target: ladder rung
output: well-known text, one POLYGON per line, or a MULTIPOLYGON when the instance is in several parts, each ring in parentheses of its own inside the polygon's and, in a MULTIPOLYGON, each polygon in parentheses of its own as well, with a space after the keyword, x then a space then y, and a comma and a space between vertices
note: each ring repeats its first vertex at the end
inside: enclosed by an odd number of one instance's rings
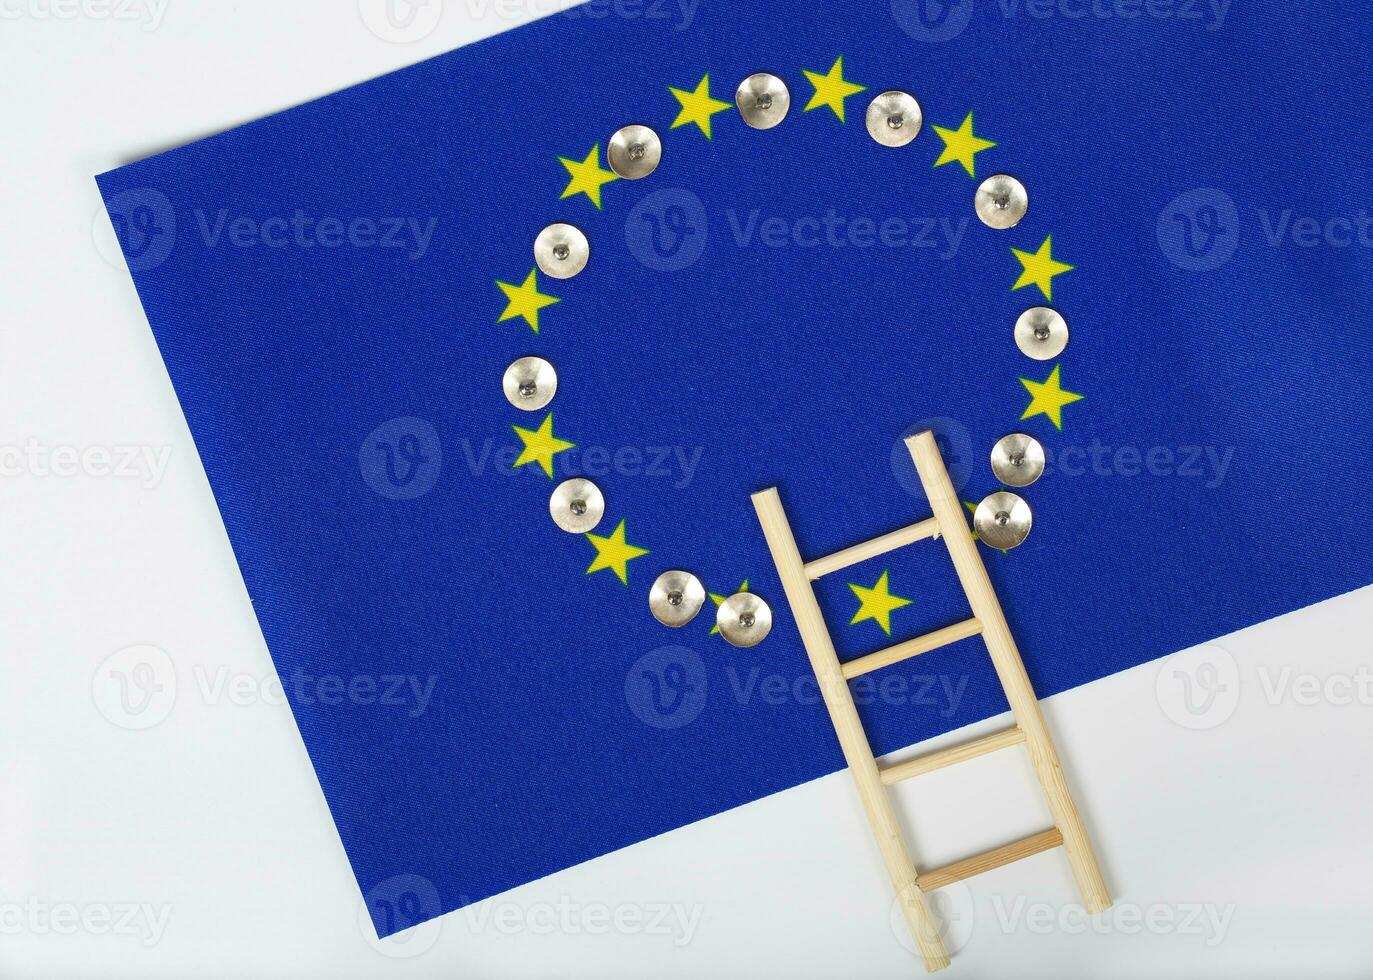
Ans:
POLYGON ((1063 841, 1060 831, 1054 828, 934 870, 917 875, 917 886, 924 892, 946 886, 984 872, 992 870, 1061 845, 1063 841))
POLYGON ((930 518, 910 526, 869 540, 822 558, 806 563, 804 567, 807 578, 813 581, 823 576, 926 538, 939 537, 939 524, 936 519, 930 518))
POLYGON ((982 631, 982 625, 976 617, 891 646, 881 651, 841 664, 842 675, 847 679, 851 679, 978 634, 982 631))
POLYGON ((881 769, 882 783, 889 785, 951 765, 963 762, 997 750, 1025 742, 1025 733, 1016 726, 977 739, 913 758, 881 769))

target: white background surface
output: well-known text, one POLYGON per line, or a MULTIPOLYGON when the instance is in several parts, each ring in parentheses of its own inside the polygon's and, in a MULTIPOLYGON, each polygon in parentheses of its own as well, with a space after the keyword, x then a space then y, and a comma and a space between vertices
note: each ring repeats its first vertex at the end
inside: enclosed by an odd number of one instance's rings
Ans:
MULTIPOLYGON (((888 886, 846 773, 841 773, 534 883, 383 945, 361 920, 361 900, 267 655, 185 424, 127 274, 107 263, 96 243, 110 238, 91 175, 458 46, 549 10, 549 5, 451 0, 431 33, 414 43, 390 43, 368 29, 356 3, 337 0, 80 4, 48 0, 0 0, 0 264, 4 285, 0 316, 0 610, 5 664, 0 689, 0 977, 874 977, 915 977, 923 971, 892 928, 888 886), (123 726, 109 683, 141 658, 167 680, 143 731, 123 726), (131 473, 110 473, 105 454, 136 457, 131 473)), ((1041 855, 944 892, 956 977, 1373 977, 1373 853, 1366 834, 1373 796, 1368 750, 1373 696, 1367 668, 1373 589, 1220 640, 1209 648, 1120 674, 1048 701, 1045 707, 1119 904, 1114 914, 1084 922, 1061 851, 1041 855)), ((1049 825, 1021 748, 904 784, 898 792, 923 866, 937 865, 1049 825)))

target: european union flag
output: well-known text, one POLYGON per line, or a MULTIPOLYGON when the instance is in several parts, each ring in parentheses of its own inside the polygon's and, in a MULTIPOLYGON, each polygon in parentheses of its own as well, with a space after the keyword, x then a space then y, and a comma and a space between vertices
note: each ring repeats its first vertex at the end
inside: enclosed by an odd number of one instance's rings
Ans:
MULTIPOLYGON (((903 438, 932 428, 965 502, 1013 489, 1034 522, 1019 548, 979 547, 1041 698, 1373 581, 1360 482, 1373 455, 1373 230, 1368 211, 1372 23, 1362 2, 1237 4, 1224 0, 886 0, 616 5, 591 4, 98 178, 343 844, 380 935, 841 768, 843 762, 749 496, 777 486, 804 555, 823 556, 930 515, 903 438), (988 457, 1005 436, 1022 464, 1042 446, 1044 475, 1020 489, 988 457), (386 677, 419 678, 427 702, 384 697, 386 677), (339 697, 301 697, 296 677, 340 677, 339 697)), ((826 622, 845 661, 968 619, 970 610, 939 550, 902 549, 816 583, 826 622)), ((981 643, 970 638, 867 677, 854 694, 875 752, 888 752, 1007 709, 981 643)))

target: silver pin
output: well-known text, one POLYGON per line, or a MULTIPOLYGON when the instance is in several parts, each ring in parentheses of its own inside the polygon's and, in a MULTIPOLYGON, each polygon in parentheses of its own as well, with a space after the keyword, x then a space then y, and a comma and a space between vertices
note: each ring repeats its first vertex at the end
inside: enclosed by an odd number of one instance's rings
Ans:
POLYGON ((735 647, 746 648, 757 645, 769 634, 772 624, 772 613, 766 602, 753 593, 741 592, 728 597, 718 608, 716 623, 725 640, 735 647))
POLYGON ((876 96, 869 105, 866 116, 867 130, 874 140, 883 146, 894 147, 904 146, 913 141, 921 130, 923 119, 921 108, 913 96, 901 91, 891 90, 876 96))
POLYGON ((589 260, 589 244, 585 235, 574 226, 563 223, 555 223, 544 228, 535 239, 534 254, 539 269, 547 275, 560 279, 571 278, 583 270, 589 260))
POLYGON ((1001 550, 1009 550, 1021 544, 1029 534, 1032 526, 1032 512, 1025 500, 1016 494, 1006 491, 1000 491, 985 498, 975 510, 973 521, 975 530, 983 543, 990 547, 1001 550))
POLYGON ((640 179, 652 174, 659 164, 662 154, 662 145, 659 137, 652 129, 641 125, 631 125, 622 128, 612 135, 608 147, 607 156, 610 167, 620 177, 632 180, 640 179))
POLYGON ((1024 312, 1016 322, 1014 332, 1016 343, 1022 353, 1035 360, 1049 360, 1059 356, 1067 346, 1069 339, 1069 329, 1065 319, 1056 311, 1047 307, 1035 307, 1024 312))
POLYGON ((1046 459, 1042 444, 1032 436, 1021 433, 1013 433, 1002 438, 993 447, 990 458, 993 474, 1006 486, 1021 488, 1034 484, 1044 472, 1046 459))
POLYGON ((700 580, 688 571, 672 570, 661 574, 650 589, 649 604, 653 615, 661 623, 670 627, 682 627, 691 621, 701 609, 706 597, 706 592, 700 580))
POLYGON ((574 478, 562 482, 552 493, 549 504, 550 514, 555 522, 561 529, 570 533, 581 534, 593 530, 599 523, 605 512, 605 502, 601 490, 592 482, 581 478, 574 478))
POLYGON ((1008 175, 993 175, 982 182, 975 194, 975 210, 984 224, 995 229, 1009 229, 1018 224, 1027 213, 1029 202, 1027 190, 1021 182, 1008 175))
POLYGON ((790 104, 790 95, 785 83, 777 76, 766 73, 756 73, 745 79, 736 90, 736 104, 745 124, 756 129, 769 129, 781 123, 787 115, 790 104))
POLYGON ((548 406, 556 393, 558 381, 556 371, 549 362, 539 357, 530 356, 519 358, 506 369, 503 378, 503 390, 511 405, 525 411, 536 411, 548 406))

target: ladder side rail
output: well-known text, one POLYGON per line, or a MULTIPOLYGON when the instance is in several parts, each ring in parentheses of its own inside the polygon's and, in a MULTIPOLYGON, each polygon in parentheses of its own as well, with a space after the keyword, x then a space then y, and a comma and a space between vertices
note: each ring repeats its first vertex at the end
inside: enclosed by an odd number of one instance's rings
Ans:
POLYGON ((943 539, 974 616, 981 622, 984 640, 1018 728, 1024 733, 1030 758, 1065 848, 1078 887, 1089 914, 1108 909, 1112 903, 1088 835, 1061 768, 1060 761, 1021 658, 944 465, 932 432, 923 432, 905 440, 942 533, 943 539))
POLYGON ((950 961, 934 918, 917 883, 917 875, 845 678, 812 586, 775 487, 752 495, 752 500, 820 690, 906 920, 927 969, 933 971, 949 965, 950 961))

